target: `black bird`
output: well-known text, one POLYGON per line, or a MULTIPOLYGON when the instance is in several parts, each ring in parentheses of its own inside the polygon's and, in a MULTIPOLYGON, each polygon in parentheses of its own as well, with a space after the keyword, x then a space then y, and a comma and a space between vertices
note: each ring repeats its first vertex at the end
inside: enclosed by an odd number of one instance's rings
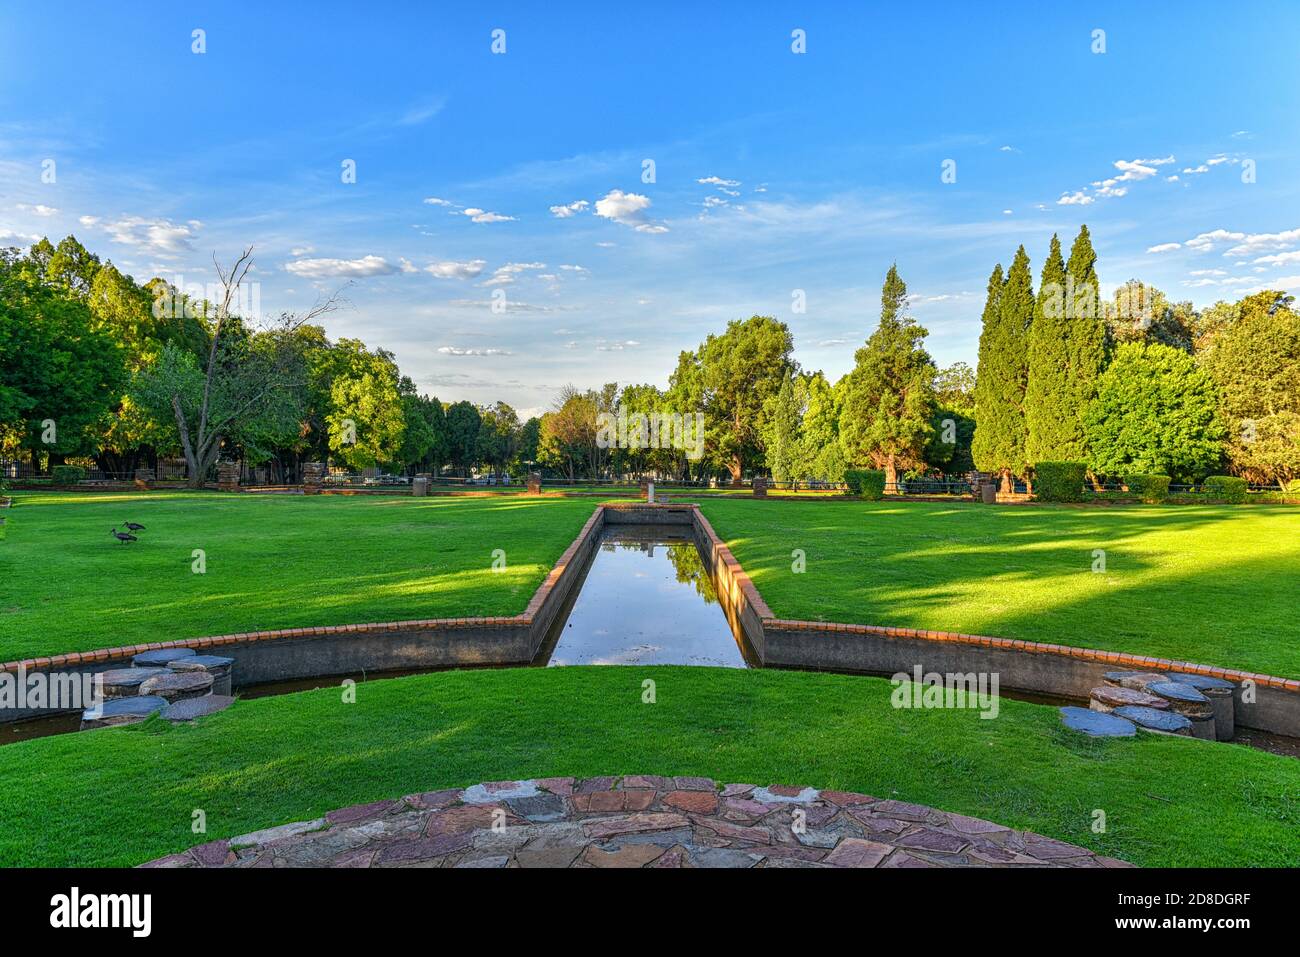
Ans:
POLYGON ((129 522, 124 523, 124 527, 133 532, 141 530, 145 530, 145 526, 127 521, 129 522))
POLYGON ((118 532, 116 528, 112 528, 112 535, 118 540, 123 543, 138 541, 136 536, 126 533, 118 532))

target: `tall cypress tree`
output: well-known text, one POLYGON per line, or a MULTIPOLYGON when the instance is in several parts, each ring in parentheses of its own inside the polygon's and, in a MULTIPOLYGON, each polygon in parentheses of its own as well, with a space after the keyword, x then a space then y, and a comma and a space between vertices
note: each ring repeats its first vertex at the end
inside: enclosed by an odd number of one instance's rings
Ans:
POLYGON ((1028 381, 1025 401, 1027 429, 1026 457, 1031 462, 1061 460, 1058 451, 1069 438, 1068 421, 1072 413, 1069 359, 1070 319, 1066 308, 1067 276, 1059 238, 1055 233, 1051 240, 1049 254, 1043 268, 1035 312, 1028 343, 1028 381))
POLYGON ((980 342, 976 394, 976 430, 972 443, 972 457, 980 471, 1001 473, 1004 492, 1010 490, 1012 474, 1024 471, 1026 431, 1024 404, 1027 375, 1026 343, 1033 316, 1034 304, 1029 258, 1021 245, 1003 283, 1000 264, 994 271, 989 283, 980 342))
POLYGON ((882 309, 880 325, 855 354, 855 367, 845 378, 839 437, 847 459, 852 465, 867 464, 886 471, 886 481, 891 491, 896 488, 898 469, 924 465, 924 449, 932 431, 934 363, 922 345, 928 333, 907 314, 907 290, 895 266, 891 266, 882 289, 882 309))
POLYGON ((1028 461, 1089 461, 1084 416, 1097 393, 1098 382, 1105 365, 1106 333, 1095 263, 1096 257, 1086 225, 1082 227, 1074 242, 1068 262, 1061 264, 1060 242, 1054 235, 1039 297, 1029 344, 1029 385, 1026 400, 1029 433, 1027 451, 1028 461))

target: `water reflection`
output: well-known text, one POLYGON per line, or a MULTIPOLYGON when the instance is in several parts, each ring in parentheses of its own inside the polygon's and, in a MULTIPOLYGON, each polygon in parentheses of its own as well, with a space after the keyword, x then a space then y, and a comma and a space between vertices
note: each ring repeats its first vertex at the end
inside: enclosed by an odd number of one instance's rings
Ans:
POLYGON ((588 568, 570 596, 569 608, 562 610, 535 663, 553 665, 628 664, 673 664, 746 667, 756 663, 751 650, 734 635, 719 604, 714 586, 691 536, 681 528, 652 526, 606 526, 588 568))

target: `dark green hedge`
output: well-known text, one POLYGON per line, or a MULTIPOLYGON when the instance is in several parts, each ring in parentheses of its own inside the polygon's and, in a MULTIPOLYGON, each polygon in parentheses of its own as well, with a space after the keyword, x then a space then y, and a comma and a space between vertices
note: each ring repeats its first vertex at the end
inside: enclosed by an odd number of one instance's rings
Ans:
POLYGON ((848 487, 849 494, 856 495, 868 500, 880 500, 883 496, 886 478, 884 470, 846 469, 845 474, 845 482, 848 487))
POLYGON ((1086 464, 1079 462, 1039 462, 1034 467, 1033 491, 1038 500, 1048 502, 1083 502, 1086 475, 1086 464))
POLYGON ((1167 498, 1172 477, 1164 475, 1132 475, 1124 477, 1124 483, 1132 494, 1138 495, 1144 503, 1154 504, 1164 502, 1167 498))
POLYGON ((1214 501, 1236 504, 1245 502, 1247 495, 1247 481, 1243 478, 1221 475, 1208 477, 1203 484, 1204 489, 1214 501))
POLYGON ((56 485, 75 485, 86 477, 86 469, 79 466, 65 465, 56 465, 51 468, 52 482, 56 485))

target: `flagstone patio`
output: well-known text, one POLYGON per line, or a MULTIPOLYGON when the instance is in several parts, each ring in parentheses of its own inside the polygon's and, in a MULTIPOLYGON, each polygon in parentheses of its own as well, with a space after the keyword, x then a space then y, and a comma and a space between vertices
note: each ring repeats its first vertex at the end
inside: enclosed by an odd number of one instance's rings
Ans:
POLYGON ((980 867, 984 866, 1129 867, 1128 863, 1041 835, 927 807, 849 792, 777 785, 717 784, 709 778, 632 775, 578 780, 569 777, 486 783, 466 788, 428 792, 335 810, 316 820, 288 824, 227 840, 213 841, 142 866, 149 867, 723 867, 980 867))

